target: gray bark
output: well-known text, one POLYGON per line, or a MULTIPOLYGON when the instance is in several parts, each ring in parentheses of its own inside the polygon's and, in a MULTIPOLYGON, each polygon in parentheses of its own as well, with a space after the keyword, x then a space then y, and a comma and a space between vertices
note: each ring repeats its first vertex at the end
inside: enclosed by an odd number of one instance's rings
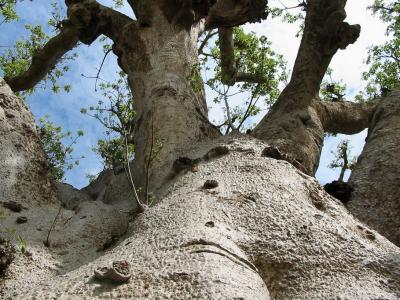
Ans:
POLYGON ((363 103, 358 103, 345 101, 335 102, 319 101, 315 103, 317 111, 325 132, 336 134, 340 133, 343 134, 356 134, 369 127, 370 121, 375 111, 378 101, 376 100, 363 103))
MULTIPOLYGON (((214 28, 224 23, 228 27, 264 17, 265 1, 232 0, 218 0, 212 8, 194 7, 191 1, 128 1, 138 18, 136 22, 106 10, 94 1, 68 0, 69 18, 80 29, 88 27, 92 29, 78 37, 88 43, 101 34, 108 34, 114 41, 114 50, 135 94, 137 114, 135 132, 136 162, 133 168, 138 187, 143 187, 148 162, 151 156, 151 188, 158 196, 156 204, 137 216, 137 207, 126 192, 130 185, 121 185, 120 176, 105 174, 95 183, 81 191, 63 193, 62 202, 75 205, 65 208, 54 222, 60 205, 54 190, 40 191, 38 187, 46 176, 21 180, 21 188, 26 195, 35 195, 37 201, 22 197, 17 200, 27 208, 28 224, 14 225, 18 213, 8 211, 1 225, 15 230, 26 239, 30 256, 19 254, 8 270, 7 277, 0 279, 0 297, 16 299, 52 298, 69 299, 123 298, 228 299, 398 299, 400 295, 400 249, 378 233, 370 229, 349 214, 342 204, 325 193, 315 179, 305 174, 313 174, 318 164, 324 131, 340 116, 335 107, 321 106, 316 97, 322 77, 334 53, 355 41, 360 28, 343 23, 345 1, 309 0, 305 33, 291 81, 270 113, 255 130, 254 137, 238 135, 218 138, 218 131, 207 121, 207 111, 202 85, 196 82, 197 38, 203 27, 214 28), (96 280, 93 272, 122 259, 130 264, 130 280, 123 284, 96 280), (43 242, 53 221, 50 247, 45 247, 43 242), (157 156, 152 158, 151 147, 162 145, 157 156), (204 183, 212 179, 214 186, 204 183)), ((37 157, 44 157, 36 138, 32 138, 24 156, 25 164, 34 166, 30 173, 49 171, 44 166, 36 163, 37 157)), ((14 130, 2 131, 2 155, 8 155, 16 147, 6 141, 14 139, 14 130)), ((5 197, 16 194, 9 179, 0 177, 0 187, 5 181, 5 197)), ((366 124, 365 120, 373 110, 359 118, 359 124, 347 124, 357 130, 366 124)), ((382 123, 398 120, 388 111, 383 109, 382 123)), ((26 126, 20 121, 17 126, 24 137, 26 126)), ((7 94, 4 99, 16 99, 5 86, 7 94)), ((396 137, 396 131, 389 130, 389 137, 396 137)))
POLYGON ((146 176, 148 161, 151 160, 151 190, 157 190, 164 181, 170 170, 171 163, 181 155, 176 151, 180 146, 218 137, 221 133, 208 122, 208 111, 204 95, 203 84, 198 67, 198 58, 197 41, 201 25, 194 26, 189 30, 171 23, 160 13, 152 27, 138 27, 133 24, 125 28, 120 40, 116 41, 113 49, 118 56, 120 65, 128 75, 131 88, 134 92, 136 117, 135 126, 135 167, 136 179, 139 187, 145 187, 143 180, 146 176), (151 148, 161 150, 156 154, 151 152, 151 148))
MULTIPOLYGON (((182 149, 188 157, 202 158, 196 170, 177 175, 159 203, 148 209, 131 222, 125 235, 108 249, 95 252, 109 236, 122 235, 124 212, 112 213, 117 203, 112 206, 96 202, 83 201, 75 211, 65 210, 52 235, 52 246, 46 249, 41 241, 44 233, 35 229, 51 223, 57 206, 51 203, 30 209, 29 226, 15 228, 18 234, 26 234, 28 249, 32 254, 32 259, 20 254, 10 267, 6 278, 0 281, 0 295, 5 299, 42 299, 47 298, 70 299, 119 299, 158 298, 191 299, 239 298, 248 299, 375 299, 398 299, 400 295, 400 250, 384 238, 352 217, 341 203, 326 194, 314 179, 300 172, 289 163, 261 156, 266 143, 247 136, 236 135, 222 138, 209 143, 195 145, 182 149), (94 270, 124 259, 131 265, 131 279, 126 283, 117 285, 109 281, 99 281, 94 278, 94 270), (217 180, 218 186, 212 190, 204 188, 205 180, 217 180), (224 155, 214 157, 221 147, 225 147, 224 155)), ((5 224, 10 227, 16 215, 11 213, 6 217, 5 224)))
POLYGON ((22 100, 15 96, 9 87, 1 77, 0 80, 0 176, 1 180, 0 191, 0 201, 19 201, 24 200, 37 205, 43 203, 55 201, 54 197, 55 185, 48 164, 47 159, 40 144, 33 117, 25 104, 22 100))
POLYGON ((356 217, 381 233, 394 243, 400 246, 400 170, 399 166, 400 158, 400 91, 396 91, 380 101, 371 121, 365 147, 359 158, 356 166, 352 173, 350 180, 354 188, 348 208, 356 217))
POLYGON ((345 6, 346 0, 334 0, 330 1, 318 0, 307 1, 307 12, 305 20, 305 26, 302 39, 295 63, 290 81, 271 110, 257 126, 254 131, 254 136, 264 140, 273 145, 286 154, 291 161, 295 161, 300 168, 309 175, 313 175, 317 169, 323 141, 323 127, 315 107, 318 100, 318 94, 323 77, 332 58, 339 49, 344 49, 350 44, 354 43, 358 38, 360 31, 360 25, 350 25, 344 21, 346 17, 345 6))

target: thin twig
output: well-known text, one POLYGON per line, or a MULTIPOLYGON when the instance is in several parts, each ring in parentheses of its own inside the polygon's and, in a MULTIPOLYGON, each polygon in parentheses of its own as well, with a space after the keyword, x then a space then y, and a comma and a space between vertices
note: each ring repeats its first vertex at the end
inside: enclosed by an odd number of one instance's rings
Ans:
POLYGON ((112 50, 113 49, 110 49, 106 51, 102 61, 100 67, 96 76, 95 86, 95 90, 97 93, 97 82, 99 78, 100 74, 101 71, 106 58, 108 55, 112 50))
POLYGON ((149 198, 148 200, 149 194, 149 179, 150 173, 149 171, 152 160, 153 151, 154 141, 154 116, 152 112, 151 119, 151 141, 150 154, 147 162, 146 173, 146 204, 149 205, 149 198))
POLYGON ((127 168, 128 178, 130 182, 134 196, 139 208, 139 212, 144 212, 145 209, 138 196, 134 182, 132 174, 130 168, 129 155, 129 151, 128 140, 126 131, 124 131, 125 149, 126 162, 127 168))
POLYGON ((229 129, 232 129, 232 131, 236 131, 236 127, 234 125, 232 120, 231 113, 227 97, 228 91, 229 93, 229 87, 224 91, 224 95, 223 97, 226 109, 227 116, 228 122, 228 126, 225 135, 229 133, 229 129))
POLYGON ((249 104, 243 117, 237 129, 239 130, 244 123, 245 121, 250 115, 251 110, 257 102, 259 100, 260 96, 258 96, 254 104, 253 105, 254 96, 258 91, 260 85, 259 83, 256 87, 254 92, 251 97, 249 104))
POLYGON ((82 77, 89 79, 97 79, 107 83, 108 83, 110 82, 106 80, 99 77, 98 78, 95 76, 88 76, 84 74, 81 74, 82 77))
POLYGON ((207 44, 210 39, 211 38, 217 34, 218 34, 218 31, 209 31, 205 38, 204 39, 199 47, 198 52, 198 54, 204 54, 203 51, 204 48, 207 44))
POLYGON ((62 205, 61 204, 58 212, 54 219, 52 224, 48 232, 48 234, 46 240, 45 242, 44 240, 44 244, 46 247, 50 247, 50 240, 49 242, 50 235, 57 220, 60 214, 62 209, 62 205))

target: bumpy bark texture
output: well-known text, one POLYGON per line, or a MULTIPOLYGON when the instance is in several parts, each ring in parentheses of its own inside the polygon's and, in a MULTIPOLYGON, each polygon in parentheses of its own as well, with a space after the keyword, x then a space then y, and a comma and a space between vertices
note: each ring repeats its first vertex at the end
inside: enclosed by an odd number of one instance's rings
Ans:
POLYGON ((39 204, 50 202, 54 202, 54 184, 47 160, 40 144, 33 117, 23 101, 14 95, 1 77, 0 80, 0 182, 0 201, 6 202, 9 201, 28 201, 33 204, 39 204))
POLYGON ((111 206, 100 201, 92 201, 89 195, 66 185, 55 185, 37 134, 33 117, 21 99, 15 96, 2 79, 0 81, 0 208, 5 217, 0 219, 0 239, 6 238, 14 243, 17 249, 19 243, 17 236, 26 241, 28 252, 27 256, 18 251, 9 267, 10 272, 5 277, 0 279, 0 299, 25 299, 25 295, 19 292, 22 285, 30 289, 33 282, 66 272, 100 256, 110 243, 116 240, 126 232, 128 225, 129 213, 134 206, 132 201, 115 203, 111 206), (20 217, 25 219, 26 223, 16 222, 20 217), (44 242, 48 240, 50 248, 45 247, 44 242), (51 227, 50 239, 46 238, 51 227))
POLYGON ((348 209, 361 220, 381 233, 398 246, 400 245, 400 170, 399 166, 400 158, 400 91, 396 91, 380 101, 370 124, 366 145, 351 176, 350 181, 353 185, 354 189, 351 199, 348 205, 348 209))
MULTIPOLYGON (((59 299, 156 299, 160 298, 189 299, 398 299, 400 295, 400 249, 352 217, 341 203, 327 194, 314 179, 299 170, 312 174, 317 167, 324 127, 315 96, 330 60, 336 51, 355 41, 360 28, 345 23, 344 0, 307 0, 306 29, 291 81, 270 113, 255 131, 255 135, 265 142, 248 136, 236 135, 215 139, 219 133, 208 121, 203 88, 197 68, 197 38, 203 26, 235 25, 265 17, 265 1, 233 0, 202 1, 129 0, 138 18, 137 22, 113 12, 91 0, 66 0, 70 20, 80 31, 79 40, 89 43, 102 33, 110 37, 120 65, 126 72, 135 95, 137 115, 135 132, 136 162, 134 169, 139 188, 144 186, 149 165, 152 189, 157 190, 158 203, 132 219, 128 216, 136 208, 126 195, 119 197, 116 192, 126 192, 118 182, 118 177, 105 173, 92 185, 80 191, 67 186, 59 186, 61 202, 67 207, 60 210, 60 202, 40 200, 42 196, 55 195, 50 189, 45 194, 37 189, 44 177, 30 176, 41 169, 37 164, 33 167, 22 191, 39 199, 35 202, 21 196, 20 202, 26 209, 21 212, 8 212, 2 225, 16 228, 16 234, 26 239, 30 256, 18 255, 9 267, 7 278, 0 282, 0 299, 59 299), (113 265, 130 266, 130 280, 123 284, 100 280, 93 275, 106 272, 113 265), (23 213, 28 223, 15 226, 15 219, 23 213), (49 248, 43 245, 50 228, 49 248), (159 150, 154 157, 151 149, 159 150), (207 4, 205 8, 193 4, 207 4)), ((24 153, 28 165, 43 157, 38 138, 27 139, 31 144, 24 153)), ((16 151, 10 143, 0 152, 11 170, 15 170, 11 153, 16 151)), ((13 140, 14 132, 7 130, 2 133, 6 140, 13 140)), ((6 195, 14 193, 14 186, 7 185, 6 195)), ((35 127, 29 118, 27 128, 35 127)))
MULTIPOLYGON (((60 248, 46 249, 31 241, 35 259, 10 266, 9 276, 2 285, 0 295, 17 299, 49 298, 98 299, 138 298, 209 299, 223 298, 268 299, 398 299, 400 295, 400 250, 377 233, 367 228, 350 215, 341 203, 326 194, 314 179, 300 172, 287 162, 261 156, 267 144, 246 136, 232 136, 223 138, 212 143, 192 146, 187 152, 186 157, 201 158, 197 168, 171 179, 171 185, 161 202, 138 216, 129 226, 128 232, 120 243, 99 255, 81 256, 85 253, 94 252, 92 247, 83 247, 79 254, 80 260, 71 265, 60 256, 60 248), (110 266, 112 262, 126 260, 131 265, 131 278, 127 283, 117 285, 108 281, 97 281, 93 276, 96 269, 110 266), (208 189, 203 184, 208 180, 216 180, 219 186, 208 189)), ((75 215, 67 224, 77 231, 64 231, 76 237, 68 241, 70 251, 81 244, 87 226, 75 226, 81 222, 81 215, 75 215)), ((93 224, 91 235, 99 234, 97 224, 93 224)), ((111 222, 120 216, 109 217, 103 222, 111 222)), ((38 210, 35 218, 43 218, 43 213, 38 210)), ((94 206, 92 216, 100 213, 94 206)))

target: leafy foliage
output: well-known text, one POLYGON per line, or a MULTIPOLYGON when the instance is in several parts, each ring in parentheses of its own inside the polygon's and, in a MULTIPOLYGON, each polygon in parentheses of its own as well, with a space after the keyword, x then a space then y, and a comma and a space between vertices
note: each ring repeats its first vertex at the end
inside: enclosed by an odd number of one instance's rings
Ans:
POLYGON ((200 65, 199 64, 195 64, 197 65, 192 66, 189 71, 189 76, 188 74, 187 79, 189 82, 193 91, 193 92, 198 93, 202 91, 203 91, 203 82, 200 71, 201 71, 200 65))
POLYGON ((285 1, 278 0, 278 6, 275 6, 274 3, 270 3, 269 12, 272 18, 280 18, 284 22, 291 24, 300 23, 298 32, 296 33, 296 37, 300 37, 304 29, 305 19, 305 13, 307 9, 307 5, 306 0, 302 1, 285 1), (288 4, 284 3, 288 2, 288 4))
POLYGON ((331 101, 335 102, 338 101, 343 101, 344 99, 345 93, 347 86, 341 81, 336 81, 332 79, 333 70, 329 67, 326 73, 325 77, 321 85, 320 92, 320 96, 321 100, 326 101, 331 101))
MULTIPOLYGON (((400 1, 375 0, 373 5, 370 8, 374 14, 378 14, 381 20, 387 24, 386 35, 390 38, 384 45, 377 45, 370 47, 368 57, 366 62, 369 66, 369 70, 363 73, 363 80, 367 81, 367 84, 364 98, 370 99, 384 94, 388 91, 400 88, 400 1)), ((358 99, 363 98, 359 96, 358 99)))
POLYGON ((245 121, 250 117, 257 115, 261 110, 262 106, 268 108, 276 101, 280 93, 281 84, 285 83, 287 79, 286 63, 281 55, 275 53, 271 48, 271 42, 264 36, 258 37, 254 32, 246 33, 242 28, 238 27, 233 30, 233 38, 235 47, 234 56, 238 73, 245 73, 257 78, 261 78, 260 83, 250 82, 237 83, 233 87, 223 84, 222 71, 220 65, 220 56, 219 41, 214 39, 209 41, 207 47, 200 52, 201 56, 201 66, 205 75, 205 83, 217 94, 212 101, 217 104, 224 103, 225 107, 226 121, 218 127, 225 129, 227 134, 230 130, 240 130, 245 121), (229 104, 231 97, 239 95, 247 97, 244 102, 231 108, 229 104), (228 119, 231 119, 232 123, 227 127, 228 119), (262 99, 264 103, 261 106, 258 100, 262 99), (234 122, 236 128, 231 128, 234 122))
POLYGON ((0 16, 4 19, 0 20, 0 25, 14 20, 18 20, 18 16, 15 9, 15 6, 17 2, 17 0, 0 0, 0 16))
MULTIPOLYGON (((136 113, 134 109, 134 99, 129 87, 127 75, 123 72, 119 71, 117 80, 113 82, 104 82, 100 84, 100 89, 105 100, 99 100, 96 106, 81 109, 81 113, 86 114, 98 120, 106 129, 106 139, 100 139, 98 142, 98 147, 93 150, 102 157, 104 168, 113 168, 115 173, 122 166, 129 182, 136 202, 139 206, 139 210, 144 211, 145 207, 138 196, 137 189, 131 171, 130 162, 134 157, 133 135, 134 133, 134 118, 136 113)), ((147 204, 149 204, 149 194, 146 186, 146 196, 147 204)), ((88 178, 93 180, 94 176, 89 174, 88 178)), ((149 178, 148 168, 147 170, 147 178, 149 178)), ((100 78, 96 77, 96 80, 100 78)))
POLYGON ((37 125, 37 129, 42 145, 47 156, 53 174, 56 180, 60 181, 64 179, 65 171, 67 170, 71 170, 74 166, 79 165, 79 160, 85 157, 74 158, 72 155, 73 150, 72 146, 76 143, 79 138, 83 136, 83 131, 79 130, 75 137, 70 131, 64 132, 63 131, 61 126, 57 126, 51 121, 47 115, 39 119, 39 125, 37 125))
MULTIPOLYGON (((111 169, 111 168, 115 169, 122 166, 126 165, 126 151, 124 139, 120 136, 108 139, 99 139, 98 142, 97 147, 92 149, 103 159, 103 165, 105 169, 111 169)), ((128 148, 128 160, 132 160, 134 157, 134 145, 129 143, 128 148)))
POLYGON ((342 140, 337 147, 337 152, 331 151, 331 152, 334 156, 334 158, 328 166, 329 168, 333 169, 337 168, 341 168, 341 172, 339 176, 339 181, 343 181, 344 175, 346 170, 352 170, 356 164, 357 160, 356 156, 352 157, 350 149, 351 149, 349 140, 342 140))
POLYGON ((27 248, 26 240, 20 235, 16 233, 16 228, 6 227, 2 224, 2 220, 6 218, 6 213, 1 207, 0 210, 0 257, 4 260, 0 262, 0 276, 4 270, 4 269, 6 262, 4 250, 6 250, 4 246, 8 246, 8 250, 13 250, 14 252, 14 247, 10 246, 12 245, 2 236, 8 236, 10 240, 11 239, 15 240, 18 244, 18 248, 21 253, 25 253, 27 248))
POLYGON ((91 106, 88 108, 82 108, 81 113, 92 117, 99 121, 106 129, 106 138, 99 140, 97 147, 93 149, 103 160, 103 165, 105 169, 126 165, 126 155, 129 160, 133 159, 134 154, 133 139, 134 123, 133 121, 135 116, 133 96, 129 88, 126 74, 120 71, 117 80, 113 82, 102 82, 99 86, 103 99, 98 101, 96 106, 91 106), (128 142, 128 149, 126 147, 126 138, 128 142), (125 154, 127 149, 128 155, 125 154))
MULTIPOLYGON (((13 77, 21 74, 29 68, 34 53, 40 49, 50 38, 41 25, 36 25, 26 24, 25 28, 28 34, 26 37, 16 41, 13 47, 10 47, 2 53, 0 53, 0 68, 3 72, 3 77, 13 77)), ((68 62, 75 59, 77 57, 77 53, 73 53, 64 56, 59 62, 57 66, 45 77, 40 87, 45 88, 47 82, 50 82, 52 87, 52 91, 56 93, 60 92, 62 89, 68 93, 71 89, 71 85, 67 84, 63 85, 59 83, 59 79, 69 70, 68 62)), ((62 18, 62 13, 58 5, 54 1, 51 5, 53 9, 51 13, 52 16, 48 22, 49 26, 54 27, 57 32, 60 29, 58 25, 62 18)), ((31 94, 35 91, 36 87, 32 89, 19 94, 21 96, 25 96, 31 94)), ((9 21, 18 19, 18 17, 13 19, 9 19, 9 21)), ((11 1, 15 5, 15 1, 11 1)))
POLYGON ((400 1, 388 0, 374 0, 373 6, 368 7, 372 10, 373 14, 378 14, 380 18, 383 22, 388 23, 386 34, 389 35, 392 33, 399 34, 400 30, 400 1))

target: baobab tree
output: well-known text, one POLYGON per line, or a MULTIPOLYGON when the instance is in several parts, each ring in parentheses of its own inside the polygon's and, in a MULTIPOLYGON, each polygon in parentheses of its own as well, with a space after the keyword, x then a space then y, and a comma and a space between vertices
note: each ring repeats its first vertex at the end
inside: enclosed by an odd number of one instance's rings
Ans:
MULTIPOLYGON (((241 81, 266 80, 244 73, 236 64, 234 58, 233 27, 267 18, 267 2, 263 0, 218 0, 214 1, 128 0, 137 20, 90 0, 65 0, 69 18, 60 23, 60 33, 34 53, 30 67, 24 73, 4 79, 15 93, 32 88, 51 71, 59 60, 79 42, 90 44, 102 35, 110 38, 121 69, 127 74, 130 87, 135 97, 134 143, 135 155, 131 170, 136 188, 144 187, 151 173, 148 189, 158 198, 158 203, 150 208, 142 204, 139 191, 134 204, 129 185, 119 177, 104 174, 85 189, 58 195, 66 207, 65 215, 59 216, 57 195, 51 187, 52 180, 25 107, 13 96, 5 83, 1 84, 3 115, 2 139, 6 142, 0 155, 19 155, 19 160, 7 159, 4 168, 17 171, 4 177, 3 196, 22 203, 30 217, 29 228, 17 227, 17 234, 27 233, 33 260, 21 255, 9 267, 9 275, 0 283, 2 296, 22 298, 107 298, 242 299, 327 299, 337 298, 372 299, 395 299, 400 297, 400 249, 385 238, 353 217, 340 202, 326 194, 313 177, 318 166, 324 133, 354 134, 366 128, 370 131, 365 152, 359 161, 352 176, 356 194, 355 203, 362 203, 372 190, 381 201, 398 205, 398 169, 387 173, 385 169, 398 164, 399 122, 399 92, 393 92, 383 99, 366 103, 320 101, 318 94, 323 77, 335 52, 357 41, 361 26, 346 24, 345 0, 308 0, 300 4, 306 14, 302 39, 290 81, 268 113, 249 135, 234 133, 225 137, 209 122, 203 88, 192 87, 198 64, 197 40, 203 31, 218 29, 223 77, 226 85, 241 81), (155 142, 163 146, 149 165, 155 142), (45 246, 42 228, 49 228, 45 246), (377 147, 389 149, 383 158, 377 147), (72 192, 79 199, 72 205, 70 200, 72 192), (384 188, 375 188, 383 182, 384 188)), ((386 215, 398 229, 398 210, 386 215)), ((370 214, 374 208, 359 205, 358 215, 370 214)), ((378 229, 389 220, 382 219, 370 224, 378 229)), ((5 226, 12 226, 14 213, 4 220, 5 226)), ((392 232, 380 231, 394 242, 398 242, 392 232)))

